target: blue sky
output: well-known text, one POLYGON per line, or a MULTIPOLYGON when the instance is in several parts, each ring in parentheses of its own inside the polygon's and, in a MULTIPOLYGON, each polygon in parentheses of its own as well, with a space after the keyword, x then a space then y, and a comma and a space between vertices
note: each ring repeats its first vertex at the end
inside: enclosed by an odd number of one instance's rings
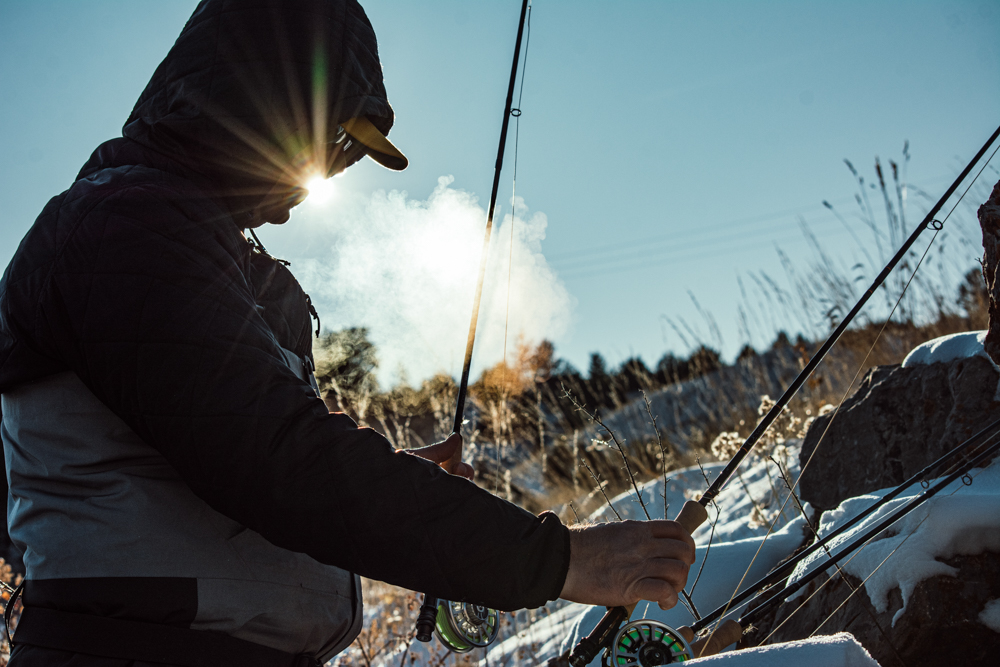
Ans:
MULTIPOLYGON (((682 318, 707 342, 718 345, 690 295, 718 322, 722 350, 731 357, 745 341, 736 320, 741 297, 737 279, 762 270, 783 277, 775 244, 804 269, 811 252, 798 226, 803 217, 825 249, 846 268, 863 258, 848 232, 820 203, 826 199, 839 206, 861 239, 864 229, 851 218, 855 185, 842 159, 848 158, 870 179, 875 155, 899 161, 904 140, 911 142, 907 180, 936 197, 1000 122, 1000 7, 994 2, 598 2, 534 0, 518 147, 517 191, 530 215, 545 214, 544 238, 525 241, 535 263, 549 266, 539 279, 561 297, 566 316, 528 334, 552 335, 559 354, 585 369, 590 351, 600 351, 613 363, 638 353, 651 365, 668 349, 683 355, 694 338, 683 339, 670 324, 682 318)), ((0 0, 0 264, 6 265, 19 240, 49 197, 67 188, 90 152, 102 141, 117 136, 135 100, 196 4, 188 1, 100 0, 73 2, 0 0)), ((391 137, 409 156, 412 167, 398 175, 364 161, 341 178, 325 215, 345 218, 379 191, 405 191, 409 202, 428 202, 441 176, 452 176, 451 191, 476 195, 484 208, 489 191, 520 2, 363 2, 377 33, 389 96, 398 116, 391 137)), ((303 209, 286 227, 261 231, 272 252, 300 261, 322 261, 326 251, 310 220, 320 214, 303 209)), ((436 343, 387 329, 373 332, 381 345, 402 350, 392 363, 407 365, 407 353, 424 358, 436 343)), ((326 324, 375 326, 380 319, 344 306, 335 294, 321 303, 326 324)), ((974 220, 963 207, 966 244, 952 244, 953 263, 974 266, 974 220)), ((447 328, 463 341, 470 304, 449 296, 447 328)), ((501 189, 502 212, 509 208, 514 142, 510 142, 501 189)), ((749 330, 757 347, 770 341, 770 325, 763 318, 749 330)), ((453 249, 463 267, 478 260, 475 243, 453 249)), ((439 359, 442 369, 455 372, 455 352, 439 359)), ((916 222, 923 204, 913 196, 908 214, 916 222)), ((484 349, 483 364, 498 353, 495 345, 484 349)), ((801 322, 773 322, 795 332, 801 322)), ((529 306, 524 295, 510 309, 529 306)), ((428 303, 445 298, 425 291, 428 303)))

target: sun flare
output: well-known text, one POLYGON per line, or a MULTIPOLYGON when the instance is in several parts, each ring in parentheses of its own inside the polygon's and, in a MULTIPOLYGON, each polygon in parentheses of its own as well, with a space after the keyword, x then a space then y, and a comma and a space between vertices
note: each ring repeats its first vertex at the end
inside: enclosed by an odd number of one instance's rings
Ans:
POLYGON ((320 176, 316 176, 309 180, 305 186, 309 194, 306 202, 313 204, 323 204, 329 201, 333 197, 335 190, 333 179, 326 179, 320 176))

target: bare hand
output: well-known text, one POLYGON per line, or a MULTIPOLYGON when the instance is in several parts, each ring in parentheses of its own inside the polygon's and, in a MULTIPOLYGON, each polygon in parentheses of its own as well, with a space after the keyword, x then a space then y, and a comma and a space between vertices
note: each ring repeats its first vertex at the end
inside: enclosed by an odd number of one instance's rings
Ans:
POLYGON ((634 521, 600 524, 571 529, 571 549, 569 570, 560 597, 580 603, 609 606, 628 606, 643 600, 656 601, 662 610, 677 605, 679 593, 686 584, 689 569, 695 558, 695 545, 690 535, 675 521, 656 520, 640 522, 634 521))
POLYGON ((472 466, 461 461, 461 457, 463 440, 460 434, 452 433, 445 441, 421 448, 406 450, 407 452, 438 464, 447 472, 470 479, 474 478, 474 470, 472 466))

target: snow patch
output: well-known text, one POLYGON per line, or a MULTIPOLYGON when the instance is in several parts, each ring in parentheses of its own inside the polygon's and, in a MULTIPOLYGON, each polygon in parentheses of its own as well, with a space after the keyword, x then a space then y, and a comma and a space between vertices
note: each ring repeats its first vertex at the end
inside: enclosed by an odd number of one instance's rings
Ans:
POLYGON ((745 649, 735 653, 725 653, 690 661, 685 664, 713 666, 736 665, 740 667, 801 667, 807 665, 811 667, 880 667, 870 655, 849 633, 842 632, 834 635, 816 637, 804 640, 745 649))
POLYGON ((988 360, 997 367, 986 353, 984 349, 984 342, 987 331, 974 331, 944 336, 928 341, 913 349, 906 357, 902 363, 903 368, 919 365, 927 365, 935 363, 949 362, 958 359, 980 356, 988 360))
MULTIPOLYGON (((713 537, 710 522, 706 522, 693 535, 697 546, 695 564, 691 567, 688 584, 690 590, 704 562, 704 568, 692 595, 696 607, 704 614, 727 603, 742 580, 743 585, 755 582, 803 542, 804 521, 790 501, 778 517, 779 502, 774 500, 774 492, 781 491, 780 498, 784 500, 783 485, 773 462, 753 455, 745 468, 717 497, 720 510, 713 537), (778 518, 774 532, 764 541, 767 525, 747 522, 754 506, 748 496, 753 497, 769 519, 778 518)), ((522 632, 490 648, 484 664, 536 665, 569 651, 596 626, 605 613, 605 608, 571 604, 538 621, 522 632)), ((707 487, 701 468, 696 466, 669 473, 665 493, 662 479, 640 486, 640 493, 652 519, 666 516, 673 518, 686 500, 707 487)), ((664 612, 654 603, 640 602, 633 614, 632 619, 649 618, 675 628, 693 623, 692 615, 681 605, 664 612)), ((623 519, 645 520, 645 515, 633 491, 613 498, 612 503, 623 519)), ((792 479, 797 477, 800 440, 785 442, 786 449, 774 454, 791 470, 792 479)), ((588 517, 592 521, 615 521, 615 514, 607 506, 588 517)), ((714 479, 724 466, 721 462, 704 465, 705 474, 714 479)), ((821 665, 856 664, 840 662, 817 662, 821 665)), ((709 519, 716 520, 716 511, 710 508, 709 519)), ((591 665, 602 664, 599 655, 591 665)))
MULTIPOLYGON (((937 575, 956 576, 958 570, 940 561, 956 555, 975 555, 987 551, 1000 552, 1000 458, 986 468, 969 472, 974 482, 967 487, 960 478, 875 538, 841 564, 843 570, 865 581, 865 588, 873 605, 879 613, 888 609, 890 591, 899 588, 904 606, 893 616, 893 626, 903 614, 913 590, 919 582, 937 575)), ((863 511, 892 489, 885 489, 874 493, 845 500, 837 509, 824 513, 819 531, 824 536, 863 511)), ((883 506, 830 545, 831 552, 837 553, 842 546, 879 522, 923 490, 918 486, 883 506)), ((797 566, 789 582, 795 582, 815 567, 822 567, 827 559, 823 552, 818 552, 797 566)))
POLYGON ((1000 599, 996 599, 988 602, 978 616, 978 620, 983 624, 996 632, 1000 633, 1000 599))

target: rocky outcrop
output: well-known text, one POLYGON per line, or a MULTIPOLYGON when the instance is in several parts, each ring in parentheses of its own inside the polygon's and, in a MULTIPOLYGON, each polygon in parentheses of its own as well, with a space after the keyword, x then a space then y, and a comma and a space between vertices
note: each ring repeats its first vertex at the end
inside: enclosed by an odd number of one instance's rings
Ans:
POLYGON ((1000 285, 997 281, 997 273, 1000 266, 1000 181, 994 187, 990 197, 978 210, 978 217, 982 231, 984 252, 983 265, 983 274, 986 281, 989 299, 989 330, 985 343, 985 349, 994 362, 1000 364, 1000 285))
POLYGON ((879 613, 873 607, 860 581, 851 575, 836 576, 830 581, 821 576, 804 589, 805 594, 779 607, 775 613, 757 623, 753 631, 745 635, 739 647, 755 646, 769 636, 768 644, 803 639, 814 633, 827 634, 839 631, 849 631, 883 667, 930 667, 944 664, 959 665, 994 665, 1000 652, 1000 633, 984 625, 978 618, 987 603, 1000 598, 1000 554, 986 552, 975 556, 956 556, 943 561, 958 570, 956 576, 934 576, 917 584, 902 615, 893 626, 892 619, 903 603, 897 588, 892 593, 887 611, 879 613))
POLYGON ((819 510, 832 509, 845 499, 900 484, 1000 416, 1000 403, 995 398, 1000 375, 991 362, 980 355, 941 363, 903 367, 897 365, 876 367, 869 372, 854 395, 846 401, 840 411, 816 418, 806 435, 800 455, 800 464, 804 470, 800 483, 801 496, 819 510))

